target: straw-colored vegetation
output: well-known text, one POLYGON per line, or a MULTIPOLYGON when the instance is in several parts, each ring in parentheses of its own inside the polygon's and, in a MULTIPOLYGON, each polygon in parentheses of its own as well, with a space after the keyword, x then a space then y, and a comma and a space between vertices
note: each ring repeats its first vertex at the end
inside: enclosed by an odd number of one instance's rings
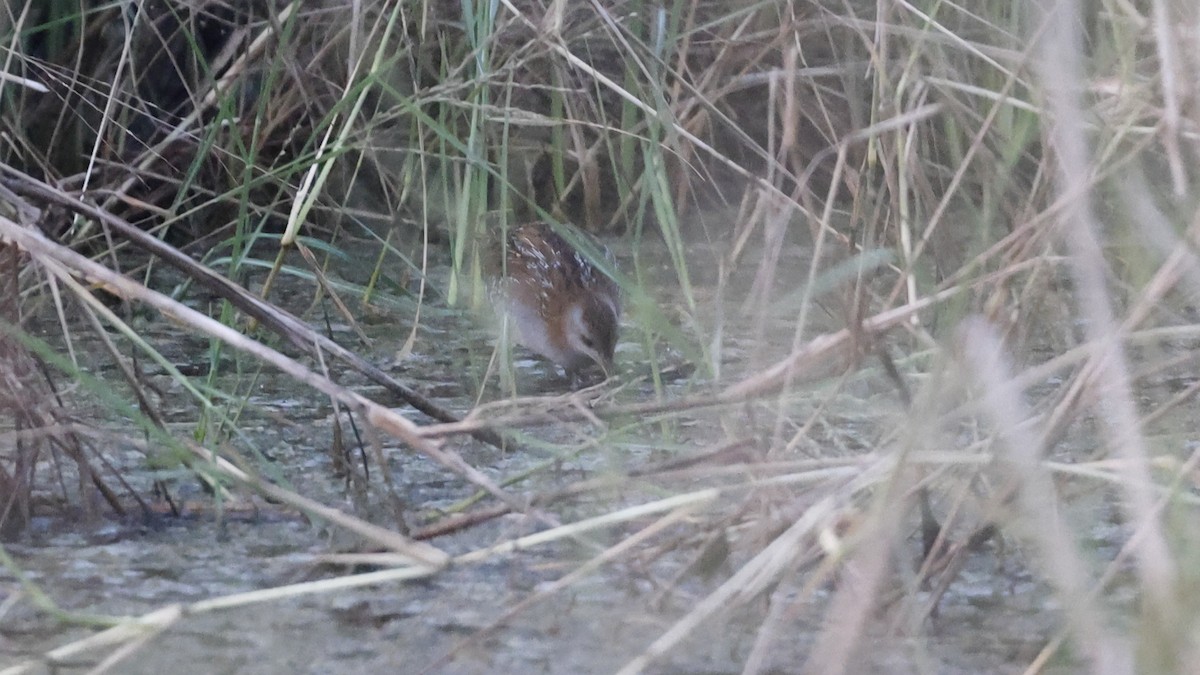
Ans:
MULTIPOLYGON (((1044 595, 1029 613, 1048 618, 1007 664, 985 656, 966 670, 1191 672, 1200 659, 1197 372, 1200 163, 1200 6, 1185 2, 979 2, 750 1, 240 2, 8 0, 0 17, 0 544, 0 673, 137 664, 142 648, 197 616, 300 596, 331 597, 370 585, 401 596, 413 581, 533 552, 563 556, 552 580, 514 601, 502 578, 486 626, 438 645, 430 672, 595 574, 649 576, 657 599, 680 597, 667 625, 595 658, 629 673, 668 667, 735 612, 753 626, 729 657, 742 672, 938 671, 940 642, 918 649, 881 647, 935 634, 944 602, 988 613, 954 597, 967 567, 1004 602, 1017 577, 1044 595), (358 552, 324 556, 315 580, 154 607, 133 618, 71 604, 26 566, 46 531, 179 515, 174 493, 202 483, 205 519, 248 502, 356 535, 358 552), (514 397, 476 341, 446 345, 444 335, 470 331, 482 299, 478 254, 500 228, 534 218, 568 223, 606 238, 620 254, 627 317, 615 380, 574 394, 514 397), (294 486, 299 470, 264 457, 263 421, 306 425, 328 448, 347 499, 334 502, 294 486), (396 462, 413 453, 436 464, 455 498, 428 505, 396 462), (256 392, 278 373, 300 397, 324 396, 327 414, 297 419, 256 392), (6 621, 33 616, 66 635, 6 656, 6 621), (465 344, 452 394, 423 371, 465 344), (532 529, 517 537, 496 525, 517 512, 532 529), (529 454, 511 473, 492 466, 505 452, 529 454)), ((636 614, 651 600, 615 595, 636 614)))

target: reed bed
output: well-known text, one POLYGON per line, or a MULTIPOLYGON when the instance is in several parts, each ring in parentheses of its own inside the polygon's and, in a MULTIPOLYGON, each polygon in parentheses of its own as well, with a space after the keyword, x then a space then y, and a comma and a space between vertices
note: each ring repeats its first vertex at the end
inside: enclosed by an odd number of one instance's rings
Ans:
POLYGON ((898 661, 884 644, 931 639, 967 568, 984 569, 996 590, 1020 576, 1042 592, 1052 629, 1008 662, 974 665, 1028 672, 1191 672, 1200 654, 1200 597, 1196 596, 1197 504, 1197 223, 1200 8, 1173 2, 833 2, 625 1, 110 3, 10 0, 0 21, 0 280, 0 617, 22 610, 86 632, 3 665, 3 675, 83 665, 95 672, 136 665, 144 649, 199 616, 303 597, 336 597, 370 585, 400 595, 416 581, 543 552, 566 569, 412 669, 437 672, 587 579, 630 572, 653 579, 655 602, 680 601, 667 626, 596 659, 597 671, 667 672, 735 612, 752 618, 730 661, 743 672, 938 671, 937 658, 898 661), (214 506, 251 499, 351 534, 361 545, 316 556, 321 577, 168 605, 131 617, 62 605, 9 548, 37 546, 39 521, 85 527, 179 512, 171 494, 198 481, 214 506), (498 230, 529 219, 548 219, 598 234, 618 250, 627 317, 616 380, 577 392, 520 397, 495 384, 487 348, 475 354, 455 396, 430 395, 418 372, 445 330, 486 302, 478 256, 498 230), (272 406, 253 395, 268 370, 325 403, 332 461, 352 508, 307 494, 251 440, 247 422, 272 406), (424 505, 395 458, 415 453, 434 463, 463 499, 424 505), (171 321, 193 342, 185 364, 152 326, 171 321), (381 364, 372 321, 388 321, 394 364, 381 364), (509 473, 487 463, 505 452, 540 457, 509 473), (514 536, 496 525, 517 513, 533 530, 514 536), (1099 519, 1116 526, 1097 544, 1099 519))

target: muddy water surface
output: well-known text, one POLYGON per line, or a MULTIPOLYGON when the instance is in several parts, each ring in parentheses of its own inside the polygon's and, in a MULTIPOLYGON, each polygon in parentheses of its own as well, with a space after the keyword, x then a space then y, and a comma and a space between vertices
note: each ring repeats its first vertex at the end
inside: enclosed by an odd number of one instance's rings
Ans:
MULTIPOLYGON (((123 673, 607 673, 631 661, 766 544, 772 526, 754 526, 744 491, 639 546, 566 588, 501 621, 506 612, 651 521, 640 520, 447 570, 422 580, 301 595, 182 617, 160 633, 148 632, 111 670, 123 673), (710 570, 689 573, 710 533, 728 525, 729 555, 710 570)), ((46 514, 23 540, 5 548, 26 576, 65 612, 134 617, 170 606, 338 576, 352 571, 323 564, 321 555, 361 549, 355 538, 292 510, 243 493, 220 505, 186 471, 148 469, 143 452, 113 446, 108 456, 151 501, 155 477, 164 481, 185 515, 76 521, 46 514)), ((905 621, 884 610, 858 653, 862 672, 1020 672, 1059 628, 1061 616, 1044 583, 1031 573, 1019 549, 988 548, 971 558, 929 621, 905 621)), ((735 440, 770 438, 777 404, 610 422, 606 430, 583 421, 523 425, 521 451, 502 451, 468 439, 449 441, 468 461, 499 482, 538 466, 543 469, 509 488, 515 495, 547 494, 581 481, 636 472, 735 440)), ((399 526, 377 469, 372 469, 366 493, 351 491, 332 460, 335 415, 328 400, 268 371, 249 377, 244 371, 218 383, 236 392, 252 388, 239 422, 244 435, 229 442, 264 475, 318 501, 393 528, 399 526)), ((753 653, 765 673, 798 673, 821 629, 833 583, 803 596, 804 573, 787 576, 766 593, 734 602, 648 668, 657 673, 740 673, 753 653), (772 612, 775 617, 768 639, 758 629, 772 612)), ((411 327, 412 301, 381 305, 364 323, 373 343, 364 349, 401 379, 453 410, 467 411, 478 396, 491 354, 491 336, 464 312, 442 308, 435 299, 423 314, 411 357, 392 363, 411 327)), ((823 382, 786 400, 796 425, 783 430, 789 438, 822 402, 832 409, 778 460, 864 454, 878 449, 899 411, 886 384, 867 377, 837 388, 823 382)), ((113 652, 101 649, 59 655, 50 667, 46 653, 96 633, 93 628, 59 621, 35 607, 9 570, 0 569, 0 672, 85 672, 113 652)), ((707 331, 724 315, 722 361, 727 381, 786 353, 794 338, 793 311, 778 311, 761 327, 740 313, 754 278, 735 277, 724 290, 725 306, 717 308, 716 275, 700 273, 695 292, 700 304, 691 320, 707 331)), ((406 525, 418 530, 475 491, 460 478, 398 444, 384 444, 406 525)), ((704 392, 705 374, 653 384, 635 315, 618 354, 624 386, 604 395, 618 404, 704 392)), ((704 485, 701 477, 662 483, 629 480, 555 503, 548 511, 565 523, 704 485)), ((505 515, 429 542, 456 555, 543 529, 545 524, 525 515, 505 515)), ((145 328, 175 363, 203 362, 208 343, 176 333, 163 321, 145 328)), ((660 286, 650 293, 685 335, 688 313, 668 265, 647 267, 660 286)), ((517 352, 517 387, 526 393, 562 392, 552 368, 517 352)), ((803 250, 787 248, 776 293, 784 299, 802 283, 806 266, 803 250)), ((898 546, 897 569, 912 568, 920 552, 915 534, 898 546)), ((171 417, 182 435, 194 428, 195 412, 185 402, 171 417)), ((1103 502, 1096 498, 1077 515, 1107 526, 1103 502)), ((355 376, 338 379, 380 401, 387 395, 355 376)), ((775 489, 757 503, 767 513, 792 498, 775 489)), ((654 357, 666 366, 684 357, 659 343, 654 357)), ((347 418, 340 418, 357 467, 362 461, 347 418)), ((333 322, 334 335, 345 345, 357 343, 351 330, 333 322)), ((836 326, 817 308, 810 333, 836 326)), ((1100 534, 1094 546, 1109 547, 1117 534, 1100 534)), ((899 572, 893 585, 902 589, 910 572, 899 572)))

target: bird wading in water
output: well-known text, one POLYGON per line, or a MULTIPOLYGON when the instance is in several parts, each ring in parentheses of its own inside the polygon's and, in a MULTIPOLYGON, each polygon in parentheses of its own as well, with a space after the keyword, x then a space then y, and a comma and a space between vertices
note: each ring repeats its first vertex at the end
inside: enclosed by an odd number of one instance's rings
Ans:
MULTIPOLYGON (((580 384, 584 373, 594 365, 607 377, 613 373, 614 353, 618 338, 621 309, 619 288, 615 282, 586 258, 548 224, 536 222, 510 227, 502 253, 494 252, 489 271, 491 295, 516 335, 518 343, 562 367, 574 386, 580 384)), ((597 243, 611 265, 613 261, 611 251, 597 243)))

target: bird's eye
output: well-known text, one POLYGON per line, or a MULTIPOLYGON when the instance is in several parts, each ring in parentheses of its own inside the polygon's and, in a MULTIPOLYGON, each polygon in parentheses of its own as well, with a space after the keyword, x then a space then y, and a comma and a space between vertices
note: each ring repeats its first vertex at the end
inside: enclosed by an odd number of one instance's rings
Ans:
POLYGON ((594 349, 595 345, 594 341, 590 335, 586 335, 581 336, 582 343, 589 349, 594 349))

